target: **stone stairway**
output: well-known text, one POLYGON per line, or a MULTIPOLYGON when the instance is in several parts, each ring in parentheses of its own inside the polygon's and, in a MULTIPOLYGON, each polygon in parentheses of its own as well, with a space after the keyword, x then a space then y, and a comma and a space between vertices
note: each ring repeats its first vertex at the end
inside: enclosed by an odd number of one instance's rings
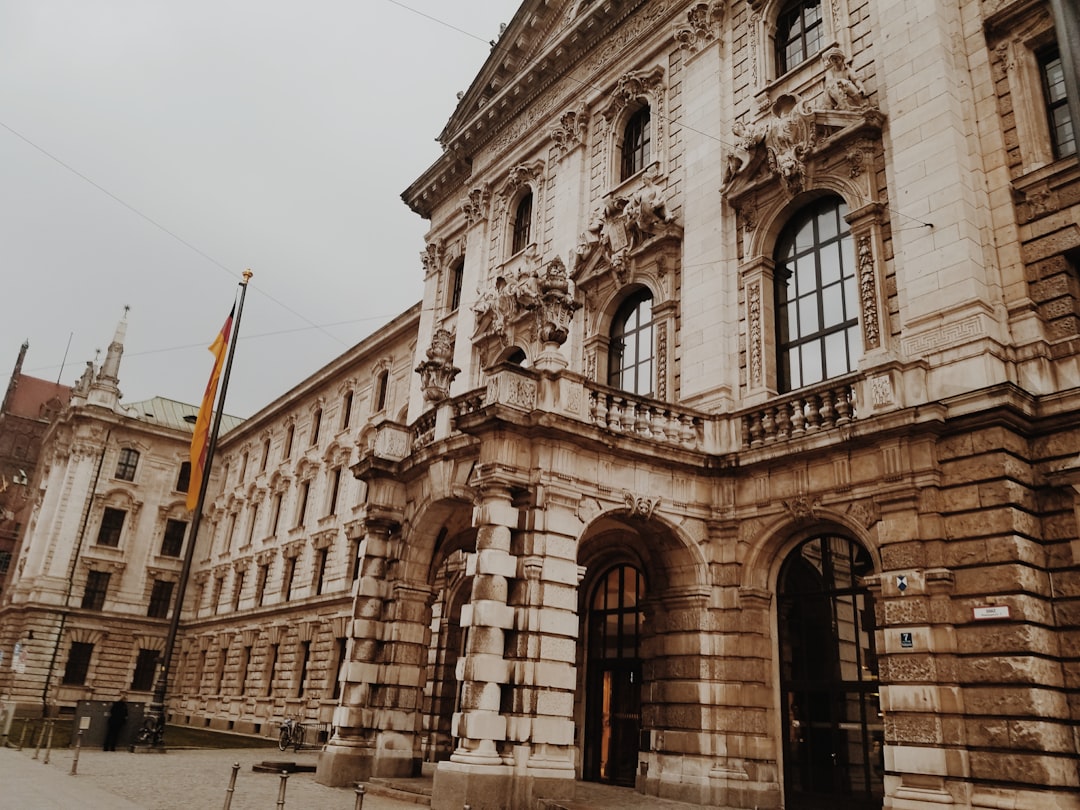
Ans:
POLYGON ((433 779, 429 777, 401 778, 381 778, 375 777, 364 783, 365 789, 367 794, 387 797, 424 806, 430 807, 433 783, 433 779))

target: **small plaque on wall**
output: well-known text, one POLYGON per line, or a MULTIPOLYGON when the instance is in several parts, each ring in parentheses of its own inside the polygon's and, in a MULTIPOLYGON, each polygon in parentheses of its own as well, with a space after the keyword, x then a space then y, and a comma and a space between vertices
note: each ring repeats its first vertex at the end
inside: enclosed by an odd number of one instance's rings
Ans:
POLYGON ((994 606, 979 606, 973 607, 973 616, 974 620, 1006 619, 1011 617, 1010 607, 1006 605, 994 606))

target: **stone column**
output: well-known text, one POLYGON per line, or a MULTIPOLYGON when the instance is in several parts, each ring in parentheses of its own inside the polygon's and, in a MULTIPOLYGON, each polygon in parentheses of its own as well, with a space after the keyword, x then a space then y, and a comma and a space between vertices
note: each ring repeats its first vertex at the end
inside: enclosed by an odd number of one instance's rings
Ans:
POLYGON ((465 657, 458 663, 458 673, 462 688, 459 711, 455 715, 453 724, 459 743, 449 762, 440 763, 436 773, 433 808, 459 808, 467 801, 476 810, 510 806, 511 772, 498 744, 507 740, 507 718, 502 712, 504 686, 509 683, 509 666, 505 654, 506 631, 514 626, 514 610, 508 604, 509 586, 516 573, 517 559, 510 553, 512 527, 516 527, 518 514, 507 486, 496 484, 484 488, 481 503, 474 511, 474 522, 478 529, 474 561, 475 569, 470 603, 462 607, 461 625, 468 631, 465 657))
POLYGON ((372 692, 379 679, 380 666, 378 662, 385 604, 390 591, 386 576, 391 534, 399 527, 396 521, 387 516, 368 516, 362 525, 363 538, 362 545, 363 561, 354 604, 351 639, 343 672, 344 681, 339 704, 334 713, 335 733, 320 756, 316 778, 319 783, 337 786, 370 778, 374 773, 377 728, 372 703, 372 692))

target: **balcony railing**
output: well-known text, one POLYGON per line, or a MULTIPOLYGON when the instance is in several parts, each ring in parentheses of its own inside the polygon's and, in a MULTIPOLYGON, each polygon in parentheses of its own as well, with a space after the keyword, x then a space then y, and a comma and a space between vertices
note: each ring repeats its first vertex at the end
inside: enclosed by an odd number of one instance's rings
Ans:
POLYGON ((767 403, 753 410, 742 414, 742 447, 754 448, 804 436, 847 424, 856 418, 855 378, 850 376, 839 380, 831 380, 824 384, 802 390, 767 403))
POLYGON ((705 441, 704 427, 707 417, 687 409, 678 408, 672 405, 589 383, 589 418, 594 425, 612 432, 693 450, 703 450, 705 441))
POLYGON ((850 375, 772 399, 761 405, 735 413, 709 414, 621 391, 571 374, 544 383, 528 373, 509 369, 496 372, 487 387, 468 392, 427 411, 408 428, 385 422, 379 432, 387 434, 382 442, 377 442, 376 454, 399 458, 455 433, 454 420, 497 403, 527 411, 548 409, 614 434, 682 450, 717 454, 762 447, 806 437, 848 424, 857 418, 856 391, 859 375, 850 375), (552 383, 558 388, 543 389, 552 383), (378 451, 385 444, 386 454, 378 451))

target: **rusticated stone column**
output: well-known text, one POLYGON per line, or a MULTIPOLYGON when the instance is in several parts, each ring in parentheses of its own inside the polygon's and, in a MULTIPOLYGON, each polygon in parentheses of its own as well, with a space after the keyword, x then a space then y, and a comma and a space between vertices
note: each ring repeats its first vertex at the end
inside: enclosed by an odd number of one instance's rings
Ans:
POLYGON ((379 680, 379 657, 383 628, 384 609, 391 589, 386 579, 391 535, 399 527, 395 520, 387 516, 370 515, 362 522, 363 540, 361 546, 363 560, 354 605, 351 637, 339 704, 334 713, 335 732, 319 760, 316 778, 321 784, 342 785, 370 778, 375 772, 377 726, 372 701, 373 691, 379 680))
POLYGON ((517 571, 517 560, 511 553, 511 531, 517 524, 517 512, 508 489, 501 484, 484 488, 481 502, 474 512, 474 523, 478 526, 473 585, 470 603, 462 607, 461 625, 467 629, 466 653, 458 665, 459 680, 462 684, 460 707, 454 718, 455 735, 460 743, 448 762, 441 763, 436 773, 433 807, 460 807, 466 799, 475 810, 509 806, 512 776, 509 756, 505 760, 499 747, 507 738, 507 717, 502 713, 503 691, 509 680, 509 665, 505 655, 506 632, 514 626, 514 609, 508 604, 509 586, 517 571))

